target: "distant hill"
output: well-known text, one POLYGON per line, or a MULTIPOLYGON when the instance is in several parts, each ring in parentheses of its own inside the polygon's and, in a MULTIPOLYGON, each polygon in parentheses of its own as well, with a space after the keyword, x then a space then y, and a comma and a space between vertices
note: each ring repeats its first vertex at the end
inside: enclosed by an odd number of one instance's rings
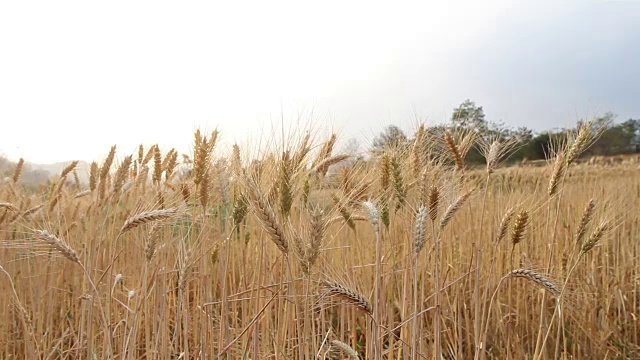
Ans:
MULTIPOLYGON (((65 167, 71 163, 71 160, 66 162, 61 162, 50 164, 29 164, 32 169, 38 171, 44 171, 48 173, 52 177, 59 175, 65 167)), ((90 165, 88 162, 80 161, 77 166, 76 169, 81 182, 88 182, 90 165)))
MULTIPOLYGON (((49 164, 35 164, 26 162, 22 172, 20 182, 31 185, 37 185, 45 183, 50 179, 60 174, 63 168, 67 166, 72 161, 49 164)), ((17 164, 0 155, 0 178, 12 177, 17 164)), ((89 164, 81 160, 77 166, 77 170, 80 181, 85 183, 88 182, 88 176, 89 164)))

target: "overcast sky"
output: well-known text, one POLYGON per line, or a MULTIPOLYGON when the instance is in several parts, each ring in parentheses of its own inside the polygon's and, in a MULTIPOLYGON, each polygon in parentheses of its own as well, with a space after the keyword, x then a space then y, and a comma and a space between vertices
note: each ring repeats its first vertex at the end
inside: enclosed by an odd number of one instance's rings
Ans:
POLYGON ((119 1, 100 2, 88 1, 2 1, 0 9, 0 154, 40 163, 78 159, 92 160, 106 155, 111 144, 117 144, 122 153, 134 152, 138 143, 188 149, 195 128, 220 129, 227 143, 243 142, 251 135, 268 133, 285 119, 285 126, 311 124, 316 128, 339 131, 343 139, 357 137, 364 145, 385 126, 394 123, 410 132, 418 120, 436 124, 447 120, 455 106, 468 98, 483 106, 488 120, 539 130, 572 125, 579 119, 613 111, 621 120, 640 117, 640 1, 495 1, 350 2, 346 1, 167 2, 119 1))

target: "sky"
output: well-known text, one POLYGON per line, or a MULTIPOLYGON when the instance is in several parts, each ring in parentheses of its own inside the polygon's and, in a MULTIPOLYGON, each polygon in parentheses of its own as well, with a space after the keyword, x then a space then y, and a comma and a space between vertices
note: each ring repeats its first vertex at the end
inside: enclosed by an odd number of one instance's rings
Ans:
POLYGON ((112 144, 117 144, 121 154, 134 153, 139 143, 188 151, 195 128, 219 129, 226 144, 257 139, 267 143, 271 133, 294 133, 310 126, 320 132, 338 131, 342 140, 356 138, 365 148, 383 127, 394 123, 410 133, 419 121, 429 124, 447 122, 454 107, 469 98, 483 107, 488 121, 501 121, 512 127, 525 126, 538 130, 572 126, 577 120, 614 112, 620 120, 640 118, 640 1, 420 1, 416 2, 336 1, 208 1, 204 2, 132 1, 0 1, 0 154, 37 163, 104 158, 112 144))

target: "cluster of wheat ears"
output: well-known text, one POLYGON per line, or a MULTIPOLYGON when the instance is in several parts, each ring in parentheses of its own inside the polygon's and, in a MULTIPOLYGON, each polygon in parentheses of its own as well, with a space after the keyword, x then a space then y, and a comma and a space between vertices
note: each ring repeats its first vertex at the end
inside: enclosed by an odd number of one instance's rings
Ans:
POLYGON ((214 359, 337 359, 630 358, 640 355, 638 251, 638 205, 640 193, 637 164, 605 169, 577 161, 599 133, 588 123, 552 148, 547 167, 501 166, 517 144, 515 140, 478 137, 475 132, 455 129, 436 133, 420 125, 411 142, 356 156, 335 151, 336 134, 324 139, 308 133, 256 154, 235 144, 229 151, 216 147, 218 132, 196 132, 192 153, 163 152, 157 145, 120 158, 113 146, 103 162, 90 164, 88 185, 79 181, 77 162, 71 162, 53 182, 36 190, 20 183, 23 161, 0 184, 0 359, 214 359), (465 156, 474 147, 484 155, 487 166, 467 166, 465 156))

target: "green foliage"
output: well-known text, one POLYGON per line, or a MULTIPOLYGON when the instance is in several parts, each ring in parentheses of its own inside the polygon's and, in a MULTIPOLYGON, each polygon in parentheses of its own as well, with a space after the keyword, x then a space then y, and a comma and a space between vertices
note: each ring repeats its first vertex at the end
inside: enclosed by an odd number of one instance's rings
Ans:
POLYGON ((467 99, 458 107, 454 109, 451 119, 452 124, 457 127, 472 129, 482 132, 485 132, 488 128, 488 126, 482 106, 478 106, 471 100, 467 99))
POLYGON ((639 152, 640 120, 630 119, 622 123, 615 125, 611 125, 615 117, 612 113, 608 113, 601 118, 597 119, 604 129, 601 135, 585 153, 592 156, 597 155, 605 156, 623 154, 635 153, 639 152))
POLYGON ((380 151, 386 148, 397 148, 402 147, 407 145, 408 139, 404 132, 397 126, 393 125, 388 125, 373 141, 373 151, 380 151))
MULTIPOLYGON (((467 99, 454 109, 450 124, 446 126, 435 126, 425 129, 428 135, 435 138, 441 138, 445 130, 460 128, 476 131, 478 139, 486 141, 516 139, 518 144, 515 151, 510 157, 508 161, 515 162, 526 160, 541 160, 550 157, 554 144, 567 137, 570 132, 576 133, 577 128, 562 129, 553 131, 545 131, 537 134, 525 127, 520 127, 516 129, 510 128, 503 123, 487 121, 482 107, 467 99)), ((615 115, 609 112, 600 117, 593 120, 595 130, 599 135, 593 144, 583 152, 583 156, 607 156, 625 154, 640 153, 640 119, 629 119, 620 123, 615 123, 615 115)), ((390 125, 379 135, 374 140, 372 150, 376 152, 388 147, 398 148, 411 143, 405 134, 395 125, 390 125)), ((470 149, 465 159, 466 164, 479 165, 484 164, 485 160, 480 148, 476 146, 470 149)), ((580 121, 577 126, 581 126, 580 121)))

